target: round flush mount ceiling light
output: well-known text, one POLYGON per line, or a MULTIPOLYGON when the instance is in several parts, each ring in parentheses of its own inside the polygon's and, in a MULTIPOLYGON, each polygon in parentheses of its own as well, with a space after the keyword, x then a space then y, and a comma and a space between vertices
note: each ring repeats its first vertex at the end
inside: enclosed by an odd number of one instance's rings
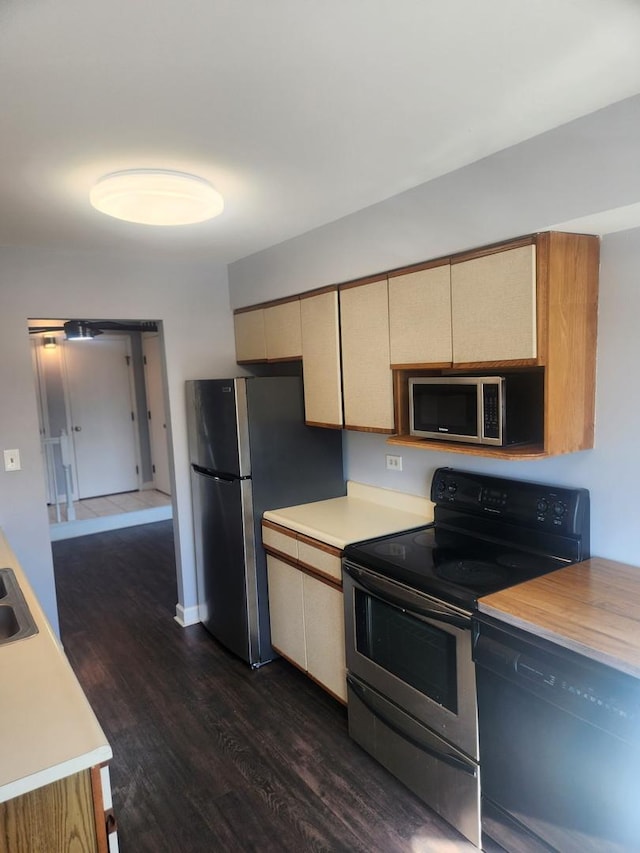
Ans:
POLYGON ((208 220, 222 213, 224 205, 223 198, 207 180, 194 175, 170 170, 142 169, 133 169, 110 173, 101 178, 93 187, 90 194, 90 203, 98 210, 113 217, 131 222, 151 225, 168 226, 192 224, 208 220))

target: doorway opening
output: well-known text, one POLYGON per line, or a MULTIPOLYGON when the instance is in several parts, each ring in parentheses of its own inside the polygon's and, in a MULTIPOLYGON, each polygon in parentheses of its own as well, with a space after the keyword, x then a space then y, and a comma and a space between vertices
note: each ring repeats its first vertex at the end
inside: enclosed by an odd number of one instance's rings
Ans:
POLYGON ((173 513, 164 358, 161 323, 154 321, 82 321, 29 319, 29 327, 37 400, 43 465, 47 483, 47 501, 52 541, 171 518, 173 513))

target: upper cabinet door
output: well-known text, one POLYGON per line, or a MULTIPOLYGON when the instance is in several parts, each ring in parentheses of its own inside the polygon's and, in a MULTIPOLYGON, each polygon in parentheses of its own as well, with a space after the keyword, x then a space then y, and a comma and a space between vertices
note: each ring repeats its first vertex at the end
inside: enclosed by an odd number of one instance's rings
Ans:
POLYGON ((308 297, 303 297, 300 301, 302 337, 303 381, 304 387, 305 419, 308 424, 339 427, 343 425, 340 354, 340 344, 338 294, 337 289, 308 297))
POLYGON ((389 277, 389 292, 390 357, 392 366, 432 364, 437 365, 452 364, 451 307, 451 268, 449 263, 420 271, 389 277))
POLYGON ((388 433, 392 433, 394 429, 394 419, 392 385, 392 373, 390 368, 388 294, 386 279, 346 288, 340 291, 342 360, 343 364, 343 389, 345 424, 349 428, 388 433))
POLYGON ((296 298, 291 300, 264 308, 264 318, 267 360, 299 359, 302 354, 301 333, 300 300, 296 298))
POLYGON ((536 258, 534 245, 527 245, 452 264, 451 271, 453 347, 453 364, 498 361, 537 359, 536 333, 536 258))
POLYGON ((264 309, 255 309, 234 314, 236 357, 237 362, 248 362, 265 361, 267 357, 264 318, 264 309))

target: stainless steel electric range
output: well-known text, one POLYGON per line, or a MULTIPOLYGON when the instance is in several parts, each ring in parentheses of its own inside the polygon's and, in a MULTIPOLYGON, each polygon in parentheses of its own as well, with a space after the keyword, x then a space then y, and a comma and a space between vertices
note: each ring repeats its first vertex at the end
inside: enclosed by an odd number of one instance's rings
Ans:
POLYGON ((480 846, 480 775, 475 667, 472 658, 471 618, 480 597, 586 558, 589 554, 589 491, 493 477, 442 467, 434 472, 430 498, 435 504, 434 523, 419 528, 346 546, 343 563, 349 730, 354 739, 472 842, 480 846))

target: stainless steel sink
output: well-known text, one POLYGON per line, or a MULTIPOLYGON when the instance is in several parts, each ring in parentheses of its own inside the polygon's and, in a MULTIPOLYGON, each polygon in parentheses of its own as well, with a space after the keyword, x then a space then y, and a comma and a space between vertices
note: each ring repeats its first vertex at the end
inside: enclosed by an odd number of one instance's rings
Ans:
POLYGON ((0 573, 0 646, 31 636, 39 632, 31 614, 15 577, 13 570, 9 568, 1 568, 0 573))

